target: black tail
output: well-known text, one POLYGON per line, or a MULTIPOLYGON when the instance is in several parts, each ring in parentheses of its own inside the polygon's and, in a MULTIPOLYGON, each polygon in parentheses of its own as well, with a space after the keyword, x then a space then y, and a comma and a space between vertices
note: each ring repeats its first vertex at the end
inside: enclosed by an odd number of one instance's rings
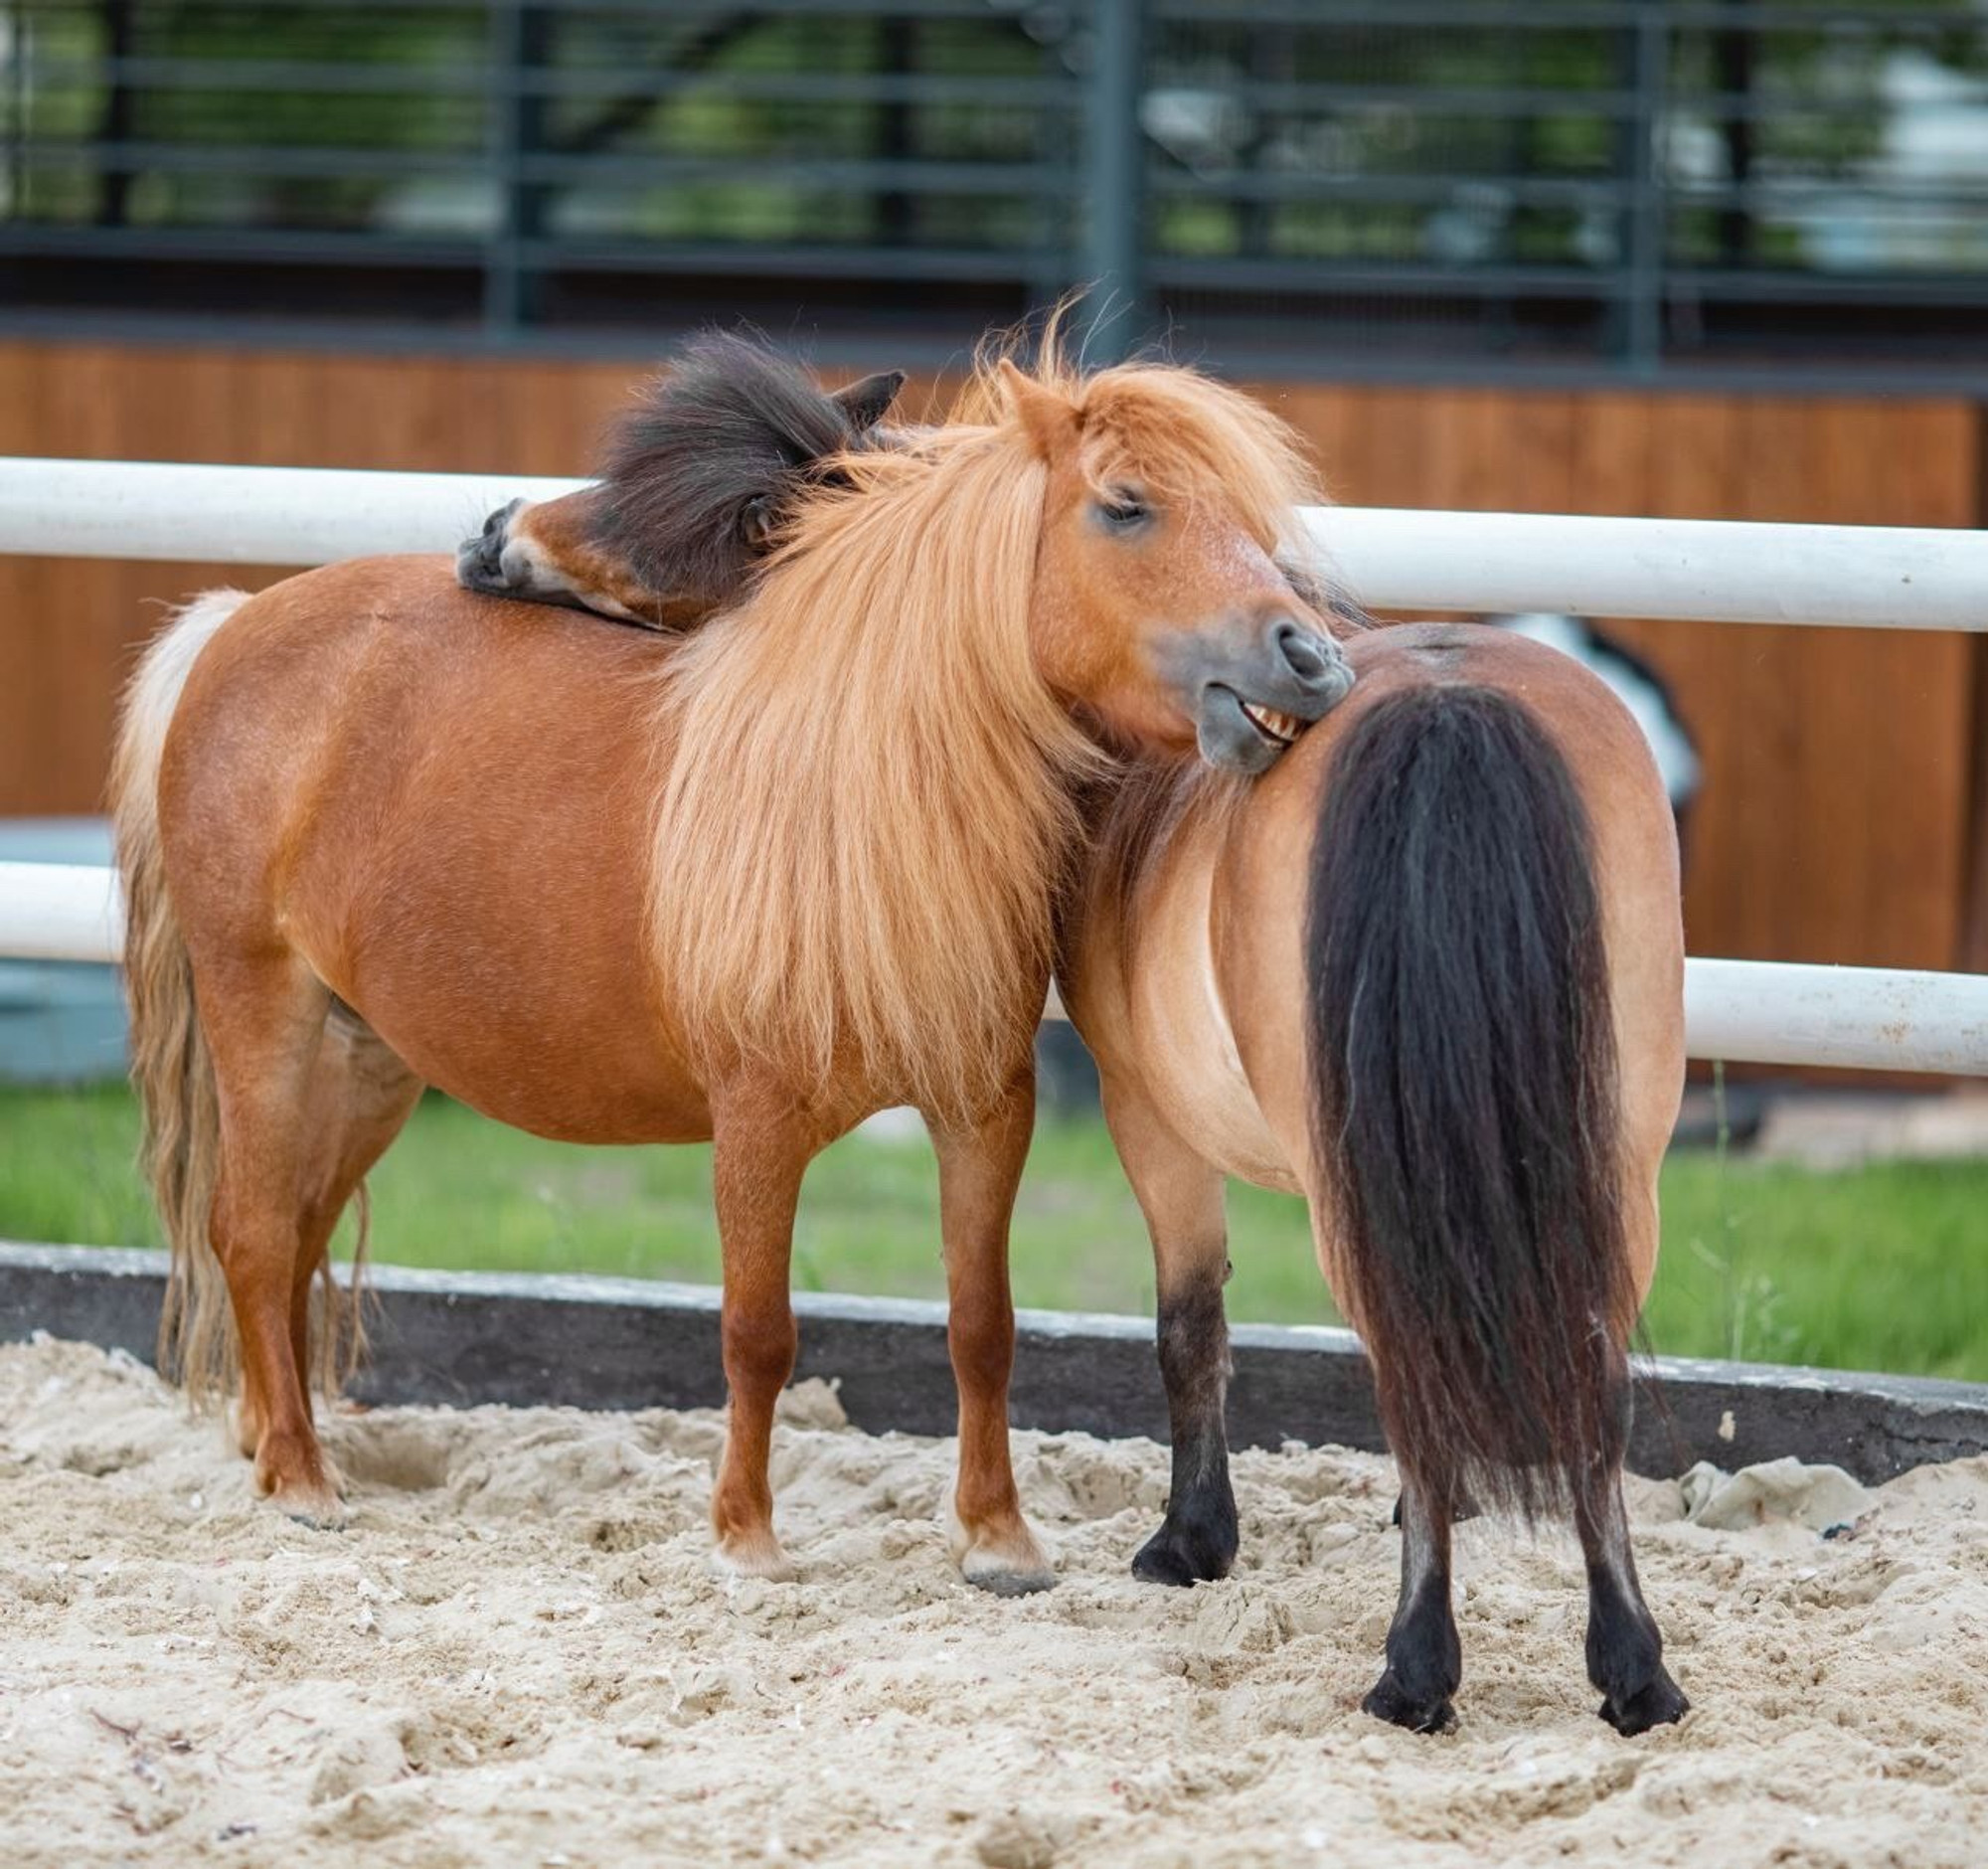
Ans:
POLYGON ((717 332, 693 340, 609 431, 594 514, 595 541, 652 590, 725 600, 735 596, 763 547, 763 530, 776 522, 779 498, 828 456, 865 442, 905 380, 898 371, 871 377, 840 392, 824 392, 799 365, 752 338, 717 332))
POLYGON ((1625 1346, 1635 1310, 1620 1214, 1617 1076, 1606 959, 1586 815, 1564 760, 1524 706, 1494 690, 1457 686, 1409 689, 1376 703, 1335 752, 1311 857, 1307 911, 1307 1035, 1314 1085, 1313 1131, 1342 1277, 1374 1363, 1383 1424, 1403 1468, 1436 1495, 1536 1515, 1578 1498, 1621 1444, 1625 1346))

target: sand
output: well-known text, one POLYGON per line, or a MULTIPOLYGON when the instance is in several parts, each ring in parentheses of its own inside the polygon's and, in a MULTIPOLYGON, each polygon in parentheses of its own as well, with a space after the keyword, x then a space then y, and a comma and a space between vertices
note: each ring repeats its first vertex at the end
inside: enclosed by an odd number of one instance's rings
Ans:
POLYGON ((0 1858, 10 1865, 154 1864, 1075 1864, 1697 1865, 1982 1864, 1988 1852, 1988 1459, 1922 1469, 1878 1491, 1848 1537, 1777 1516, 1802 1490, 1780 1481, 1724 1490, 1735 1530, 1687 1523, 1678 1485, 1634 1481, 1632 1506, 1648 1593, 1695 1710, 1681 1727, 1625 1742, 1601 1726, 1579 1665, 1584 1607, 1574 1548, 1470 1523, 1458 1551, 1465 1677, 1454 1734, 1417 1739, 1362 1716, 1395 1593, 1389 1463, 1332 1448, 1239 1457, 1244 1558, 1234 1580, 1182 1594, 1135 1584, 1125 1566, 1162 1504, 1167 1462, 1151 1443, 1018 1435, 1026 1503, 1060 1550, 1061 1587, 1025 1602, 991 1600, 957 1581, 935 1521, 951 1458, 946 1443, 853 1432, 819 1384, 796 1391, 775 1451, 782 1529, 802 1571, 792 1586, 721 1580, 708 1568, 705 1498, 722 1425, 714 1414, 381 1410, 328 1428, 357 1511, 344 1532, 304 1529, 252 1498, 248 1466, 136 1362, 47 1340, 0 1350, 0 1858))

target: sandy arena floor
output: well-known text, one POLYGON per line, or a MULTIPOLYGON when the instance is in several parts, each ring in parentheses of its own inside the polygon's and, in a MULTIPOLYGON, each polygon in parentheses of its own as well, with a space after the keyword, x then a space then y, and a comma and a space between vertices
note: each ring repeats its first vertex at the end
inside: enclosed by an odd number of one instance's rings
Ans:
POLYGON ((1466 1526, 1459 1559, 1465 1673, 1456 1734, 1418 1740, 1361 1716, 1396 1591, 1388 1462, 1329 1449, 1241 1456, 1244 1567, 1227 1584, 1174 1595, 1134 1584, 1125 1565, 1162 1503, 1166 1460, 1153 1444, 1018 1436, 1026 1501, 1059 1546, 1064 1583, 1044 1598, 1000 1603, 956 1581, 934 1521, 950 1460, 947 1444, 852 1432, 819 1385, 797 1392, 775 1455, 783 1528, 804 1575, 794 1586, 721 1582, 706 1566, 705 1492, 722 1426, 715 1415, 392 1411, 342 1419, 330 1433, 358 1511, 342 1534, 301 1529, 250 1498, 248 1471, 142 1367, 83 1346, 0 1348, 0 1855, 9 1864, 967 1864, 1631 1865, 1956 1865, 1988 1862, 1988 1459, 1922 1470, 1884 1489, 1854 1536, 1831 1541, 1788 1521, 1720 1532, 1682 1521, 1676 1485, 1635 1482, 1632 1501, 1647 1589, 1695 1710, 1682 1727, 1626 1743, 1600 1725, 1579 1663, 1584 1609, 1575 1552, 1466 1526))

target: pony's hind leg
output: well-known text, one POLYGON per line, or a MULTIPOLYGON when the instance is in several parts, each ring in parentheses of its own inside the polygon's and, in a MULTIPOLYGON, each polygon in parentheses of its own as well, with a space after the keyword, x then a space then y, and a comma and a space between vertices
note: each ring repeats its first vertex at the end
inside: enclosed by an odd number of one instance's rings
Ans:
MULTIPOLYGON (((305 1154, 300 1173, 298 1244, 290 1278, 289 1327, 292 1359, 303 1380, 305 1406, 311 1407, 314 1368, 323 1371, 326 1386, 335 1381, 341 1333, 349 1347, 357 1342, 358 1269, 346 1317, 328 1302, 320 1326, 325 1339, 320 1357, 313 1355, 311 1324, 312 1289, 324 1270, 336 1226, 366 1176, 400 1132, 419 1098, 422 1084, 356 1016, 334 1003, 311 1068, 305 1154)), ((243 1453, 254 1457, 264 1425, 258 1394, 246 1383, 236 1419, 243 1453)))
POLYGON ((1632 1552, 1620 1478, 1632 1396, 1624 1377, 1618 1431, 1592 1468, 1592 1483, 1573 1502, 1586 1569, 1590 1605, 1584 1654, 1590 1682, 1604 1695, 1599 1716, 1626 1737, 1680 1720, 1690 1704, 1662 1663, 1662 1637, 1644 1602, 1632 1552))
POLYGON ((980 1122, 959 1128, 931 1126, 939 1167, 941 1226, 949 1293, 948 1342, 957 1387, 959 1463, 949 1525, 954 1556, 968 1582, 999 1595, 1019 1595, 1050 1588, 1056 1580, 1050 1561, 1021 1511, 1011 1464, 1007 1404, 1014 1352, 1014 1316, 1007 1262, 1012 1212, 1033 1126, 1035 1086, 1031 1072, 980 1122))
POLYGON ((1438 1733, 1454 1724, 1452 1698, 1461 1680, 1461 1650, 1451 1603, 1451 1488, 1441 1479, 1405 1470, 1399 1513, 1402 1535, 1402 1581, 1397 1611, 1386 1639, 1386 1671, 1361 1703, 1367 1713, 1415 1732, 1438 1733))
POLYGON ((1149 1228, 1155 1258, 1158 1355, 1168 1403, 1172 1448, 1172 1483, 1163 1522, 1131 1561, 1135 1576, 1175 1587, 1226 1577, 1239 1549, 1239 1528, 1226 1442, 1226 1397, 1230 1366, 1224 1290, 1229 1271, 1223 1176, 1176 1136, 1144 1100, 1106 1081, 1104 1104, 1109 1128, 1149 1228))
POLYGON ((294 1517, 335 1522, 340 1506, 317 1440, 293 1329, 295 1280, 304 1246, 301 1190, 312 1151, 312 1092, 331 996, 298 957, 283 954, 196 961, 195 978, 215 1076, 221 1155, 209 1232, 234 1316, 242 1363, 242 1431, 252 1435, 257 1485, 294 1517))

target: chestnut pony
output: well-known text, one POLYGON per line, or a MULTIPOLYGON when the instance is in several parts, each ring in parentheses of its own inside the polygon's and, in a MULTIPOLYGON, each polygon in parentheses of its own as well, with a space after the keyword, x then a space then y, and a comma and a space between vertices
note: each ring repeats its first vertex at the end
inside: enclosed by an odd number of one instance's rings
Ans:
POLYGON ((1403 1579, 1370 1713, 1419 1731, 1447 1726, 1462 1664, 1450 1600, 1450 1522, 1467 1503, 1573 1515, 1587 1563, 1587 1663, 1605 1719, 1626 1735, 1680 1717, 1687 1703, 1661 1664, 1661 1637, 1640 1596, 1619 1484, 1630 1398, 1625 1350, 1658 1254, 1657 1172, 1679 1106, 1683 1070, 1682 944, 1674 819, 1641 731, 1600 680, 1561 652, 1487 627, 1423 624, 1352 635, 1353 693, 1253 785, 1152 765, 1131 774, 1103 808, 1092 862, 1066 928, 1060 977, 1067 1006, 1100 1066, 1106 1117, 1149 1226, 1157 1264, 1159 1355, 1172 1418, 1173 1485, 1164 1521, 1133 1562, 1139 1575, 1176 1585, 1225 1575, 1239 1544, 1226 1448, 1225 1175, 1305 1195, 1323 1275, 1370 1353, 1386 1435, 1402 1468, 1403 1579))
POLYGON ((1287 431, 1245 398, 1178 369, 1123 367, 1080 379, 1053 363, 980 370, 957 420, 893 451, 851 453, 794 495, 781 542, 738 604, 686 637, 623 629, 460 590, 446 559, 366 560, 196 602, 149 649, 129 695, 111 787, 130 919, 126 966, 155 1189, 175 1256, 167 1358, 197 1395, 241 1372, 240 1437, 262 1488, 299 1516, 332 1516, 338 1499, 310 1413, 311 1293, 337 1220, 429 1083, 520 1128, 592 1143, 711 1140, 725 1282, 722 1341, 732 1412, 712 1507, 720 1561, 751 1575, 784 1575, 766 1468, 774 1402, 793 1365, 790 1234, 804 1166, 824 1144, 882 1105, 915 1104, 935 1135, 961 1418, 953 1547, 969 1579, 998 1591, 1041 1587, 1051 1572, 1015 1497, 1005 1416, 1014 1327, 1005 1267, 1009 1218, 1033 1115, 1031 1043, 1051 971, 1055 903, 1077 856, 1079 795, 1122 750, 1259 763, 1256 714, 1312 719, 1344 690, 1344 663, 1269 557, 1306 488, 1287 431))

